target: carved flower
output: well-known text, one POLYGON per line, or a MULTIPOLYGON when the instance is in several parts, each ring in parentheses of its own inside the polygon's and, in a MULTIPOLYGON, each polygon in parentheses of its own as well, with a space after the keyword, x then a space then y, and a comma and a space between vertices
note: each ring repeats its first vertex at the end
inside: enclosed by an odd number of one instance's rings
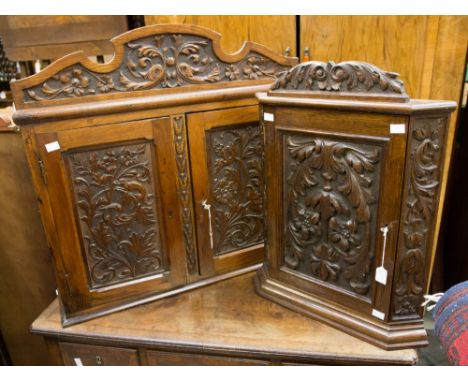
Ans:
POLYGON ((225 76, 229 78, 230 81, 235 80, 239 78, 239 70, 232 64, 225 68, 225 76))
POLYGON ((216 185, 214 192, 215 199, 218 203, 225 204, 230 204, 234 202, 238 199, 239 192, 238 185, 233 181, 222 178, 216 185))
POLYGON ((262 60, 256 57, 250 57, 247 61, 243 68, 243 72, 245 76, 252 80, 256 80, 257 79, 265 74, 261 67, 256 63, 262 62, 260 61, 262 60))
POLYGON ((310 256, 311 260, 311 269, 313 273, 322 280, 325 281, 329 279, 336 280, 338 276, 340 270, 340 266, 336 262, 336 252, 325 244, 322 243, 314 248, 310 256))
POLYGON ((333 243, 335 243, 338 248, 346 253, 348 251, 351 245, 359 245, 359 236, 356 234, 357 230, 357 222, 353 219, 345 221, 332 217, 329 222, 330 232, 330 238, 333 243))
POLYGON ((166 65, 169 66, 174 66, 175 64, 175 58, 173 57, 167 57, 166 60, 166 65))
POLYGON ((72 71, 61 75, 58 78, 61 83, 67 86, 62 90, 67 94, 75 96, 79 96, 84 95, 89 85, 89 79, 87 76, 83 75, 82 70, 78 69, 73 69, 72 71))
POLYGON ((319 232, 319 224, 320 217, 319 213, 310 210, 303 207, 297 211, 297 216, 292 220, 292 224, 296 232, 298 232, 302 240, 308 240, 311 234, 316 236, 319 232))
POLYGON ((112 78, 108 75, 103 75, 97 83, 98 90, 99 89, 102 93, 106 93, 115 88, 115 85, 112 78))
POLYGON ((420 296, 410 295, 407 294, 402 296, 397 297, 397 302, 395 308, 395 313, 399 315, 405 315, 412 314, 416 312, 417 307, 419 307, 422 301, 422 299, 420 296))

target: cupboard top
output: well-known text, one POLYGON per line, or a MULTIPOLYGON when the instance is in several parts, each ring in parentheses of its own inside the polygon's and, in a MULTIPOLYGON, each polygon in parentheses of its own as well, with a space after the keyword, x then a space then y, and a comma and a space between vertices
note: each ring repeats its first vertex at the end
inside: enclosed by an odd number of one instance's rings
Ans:
POLYGON ((383 70, 367 62, 349 61, 339 63, 314 61, 299 64, 288 70, 280 73, 268 92, 257 94, 257 98, 264 104, 322 108, 335 108, 349 110, 357 109, 365 111, 404 114, 411 114, 421 112, 442 111, 447 112, 456 108, 456 103, 449 101, 437 101, 411 100, 406 91, 403 81, 398 78, 399 74, 383 70))
POLYGON ((82 104, 90 102, 94 103, 105 100, 107 104, 118 102, 125 98, 160 95, 188 92, 240 87, 272 83, 276 75, 297 63, 297 59, 281 56, 261 45, 251 42, 245 42, 240 50, 232 54, 228 54, 221 50, 220 43, 221 35, 208 29, 191 25, 163 24, 144 27, 130 31, 112 39, 115 51, 113 58, 110 62, 102 64, 93 62, 81 51, 67 55, 56 61, 37 74, 21 80, 12 82, 12 87, 15 105, 18 110, 82 104))
POLYGON ((281 96, 277 95, 273 96, 265 92, 260 92, 255 95, 262 105, 294 107, 324 109, 329 109, 353 111, 359 111, 390 114, 400 114, 404 115, 417 114, 440 113, 449 113, 457 108, 457 104, 455 101, 433 100, 415 100, 411 99, 407 102, 384 102, 344 99, 314 98, 303 98, 285 94, 281 96))

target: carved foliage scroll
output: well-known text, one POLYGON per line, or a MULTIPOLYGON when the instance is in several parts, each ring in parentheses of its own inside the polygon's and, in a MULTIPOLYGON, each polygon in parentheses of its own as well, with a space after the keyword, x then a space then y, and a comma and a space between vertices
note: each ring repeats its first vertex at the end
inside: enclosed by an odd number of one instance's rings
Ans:
POLYGON ((433 227, 440 182, 440 174, 442 158, 442 146, 444 142, 446 118, 427 118, 416 120, 411 132, 409 142, 408 179, 405 192, 402 215, 402 233, 399 242, 399 251, 397 263, 397 272, 396 285, 394 289, 394 314, 403 316, 405 315, 418 314, 423 298, 423 294, 425 270, 429 246, 432 239, 431 232, 433 227))
POLYGON ((219 255, 262 243, 264 231, 263 196, 264 183, 263 172, 263 128, 258 125, 247 125, 213 129, 208 134, 208 141, 209 173, 212 199, 213 216, 214 254, 219 255))
POLYGON ((174 146, 175 146, 177 173, 177 189, 179 197, 182 220, 182 229, 183 229, 188 271, 193 274, 198 272, 196 245, 193 210, 193 197, 191 187, 190 169, 189 166, 187 140, 185 118, 183 115, 178 115, 171 118, 174 146))
POLYGON ((323 91, 359 93, 396 95, 409 101, 409 98, 405 91, 404 85, 402 81, 398 79, 398 74, 390 72, 384 71, 373 65, 365 62, 353 61, 337 63, 331 62, 310 61, 296 66, 291 69, 280 74, 275 82, 272 86, 272 90, 278 90, 282 89, 293 90, 323 91))
POLYGON ((43 83, 25 90, 25 101, 27 102, 85 96, 89 95, 126 92, 149 89, 170 88, 198 84, 207 84, 221 82, 230 82, 240 80, 254 80, 273 77, 279 72, 287 68, 258 53, 252 52, 236 63, 227 63, 220 60, 215 54, 212 47, 212 41, 205 37, 186 34, 159 34, 125 43, 124 58, 122 64, 114 71, 104 74, 89 70, 80 64, 75 65, 61 71, 43 83))
POLYGON ((72 179, 83 243, 86 254, 91 287, 102 287, 162 272, 165 268, 165 260, 162 253, 159 225, 154 190, 154 180, 151 165, 151 147, 149 143, 139 143, 85 151, 79 151, 69 154, 68 161, 72 179))
POLYGON ((376 224, 382 150, 380 146, 368 143, 355 143, 324 138, 301 135, 285 135, 283 143, 284 172, 285 234, 284 262, 286 266, 299 272, 368 297, 370 290, 370 279, 373 268, 376 224))

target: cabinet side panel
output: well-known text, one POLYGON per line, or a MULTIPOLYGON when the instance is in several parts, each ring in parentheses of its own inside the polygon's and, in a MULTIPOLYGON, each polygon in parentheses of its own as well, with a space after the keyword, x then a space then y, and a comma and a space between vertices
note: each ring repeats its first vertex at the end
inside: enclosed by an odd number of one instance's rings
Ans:
POLYGON ((408 138, 407 155, 400 227, 392 301, 392 318, 411 318, 422 315, 421 304, 423 300, 423 294, 428 277, 426 270, 431 252, 431 246, 434 230, 435 219, 440 193, 440 183, 444 150, 446 138, 447 116, 436 116, 432 117, 421 117, 412 119, 408 138))

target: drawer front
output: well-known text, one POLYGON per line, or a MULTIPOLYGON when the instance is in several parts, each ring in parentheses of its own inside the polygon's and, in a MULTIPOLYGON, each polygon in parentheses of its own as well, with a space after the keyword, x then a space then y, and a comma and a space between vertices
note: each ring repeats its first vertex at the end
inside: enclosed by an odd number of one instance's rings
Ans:
POLYGON ((64 365, 71 366, 134 366, 139 365, 138 353, 136 349, 131 349, 80 344, 61 342, 59 344, 63 359, 64 365))
POLYGON ((171 353, 155 351, 147 351, 147 361, 149 366, 254 366, 271 365, 268 361, 218 356, 212 356, 195 354, 181 353, 171 353))

